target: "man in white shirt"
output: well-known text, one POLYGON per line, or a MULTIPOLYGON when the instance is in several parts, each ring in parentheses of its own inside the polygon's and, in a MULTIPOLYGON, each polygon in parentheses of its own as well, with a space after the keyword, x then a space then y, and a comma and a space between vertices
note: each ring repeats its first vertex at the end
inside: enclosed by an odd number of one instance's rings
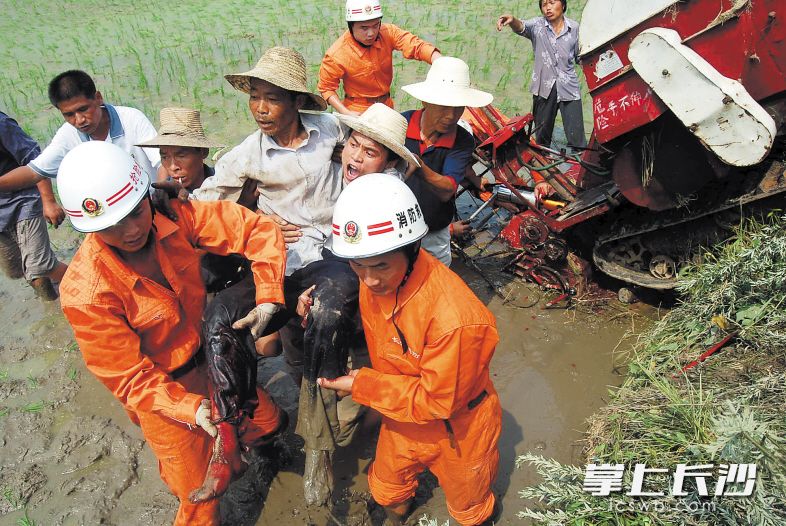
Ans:
POLYGON ((49 145, 34 159, 27 164, 9 172, 0 179, 0 192, 10 192, 37 185, 42 190, 40 182, 48 182, 50 193, 42 191, 46 219, 56 226, 64 218, 51 193, 51 180, 56 177, 62 159, 70 150, 83 142, 97 140, 114 143, 132 155, 138 164, 155 180, 160 163, 158 150, 141 148, 134 145, 156 136, 156 130, 144 114, 133 108, 106 104, 90 76, 81 70, 70 70, 56 76, 49 84, 48 93, 50 101, 62 114, 66 122, 59 128, 49 145), (60 215, 57 219, 46 207, 56 206, 60 215))

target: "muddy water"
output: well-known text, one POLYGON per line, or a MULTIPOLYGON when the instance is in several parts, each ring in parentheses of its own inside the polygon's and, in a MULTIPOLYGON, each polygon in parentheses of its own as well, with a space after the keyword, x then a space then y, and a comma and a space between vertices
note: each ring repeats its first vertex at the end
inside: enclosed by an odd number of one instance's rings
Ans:
MULTIPOLYGON (((0 415, 0 524, 15 524, 25 514, 39 524, 71 525, 90 524, 157 525, 171 523, 177 503, 159 479, 156 463, 137 428, 132 425, 117 402, 85 369, 57 303, 41 304, 26 284, 1 277, 0 282, 0 415)), ((515 516, 522 506, 517 490, 538 480, 529 469, 514 469, 515 456, 530 451, 567 462, 579 462, 582 421, 602 404, 608 386, 620 382, 611 352, 630 325, 631 316, 617 316, 614 321, 604 322, 618 311, 582 314, 569 310, 518 309, 503 304, 474 273, 457 264, 458 270, 496 314, 502 339, 491 367, 504 410, 500 471, 495 487, 503 505, 501 524, 521 523, 515 516)), ((224 523, 278 526, 285 524, 373 524, 381 512, 368 506, 366 470, 374 449, 372 426, 348 448, 340 449, 334 459, 337 489, 332 510, 305 508, 302 497, 303 459, 299 439, 291 434, 264 458, 253 458, 251 468, 222 501, 224 523)), ((295 415, 297 390, 278 358, 263 362, 258 378, 285 409, 295 415)), ((443 521, 448 518, 443 495, 431 476, 423 476, 413 519, 426 514, 443 521)), ((73 249, 75 238, 63 243, 73 249)))

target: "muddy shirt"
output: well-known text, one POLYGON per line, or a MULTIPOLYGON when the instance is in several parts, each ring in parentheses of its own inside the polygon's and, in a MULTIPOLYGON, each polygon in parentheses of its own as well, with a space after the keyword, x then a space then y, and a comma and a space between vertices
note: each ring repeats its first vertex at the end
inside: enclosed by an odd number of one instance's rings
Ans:
MULTIPOLYGON (((41 151, 38 144, 21 129, 16 121, 4 113, 0 111, 0 177, 18 167, 26 165, 31 159, 37 157, 41 151)), ((19 221, 41 216, 43 212, 41 198, 36 186, 12 192, 0 192, 0 231, 4 231, 19 221)))
POLYGON ((545 17, 537 17, 524 21, 524 30, 519 34, 531 40, 534 52, 534 61, 532 76, 531 92, 539 97, 548 98, 556 82, 558 101, 580 100, 580 91, 578 79, 575 69, 578 55, 579 24, 565 16, 563 32, 557 36, 545 17))
POLYGON ((193 195, 197 200, 238 200, 246 180, 253 179, 259 182, 258 209, 266 214, 275 214, 301 229, 302 237, 295 242, 287 245, 287 276, 315 261, 322 259, 321 250, 332 231, 332 212, 343 183, 340 164, 330 161, 335 147, 344 142, 345 133, 337 118, 329 114, 301 114, 301 121, 308 135, 307 139, 296 148, 281 147, 272 138, 258 130, 221 158, 215 166, 215 175, 205 180, 199 189, 194 190, 193 195))

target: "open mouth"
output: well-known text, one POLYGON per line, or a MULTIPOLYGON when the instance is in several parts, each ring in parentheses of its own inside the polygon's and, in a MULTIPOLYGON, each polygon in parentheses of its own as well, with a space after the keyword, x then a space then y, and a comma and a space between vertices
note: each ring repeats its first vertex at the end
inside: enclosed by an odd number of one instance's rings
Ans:
POLYGON ((345 170, 345 177, 348 181, 352 181, 361 175, 360 170, 352 164, 348 164, 345 170))

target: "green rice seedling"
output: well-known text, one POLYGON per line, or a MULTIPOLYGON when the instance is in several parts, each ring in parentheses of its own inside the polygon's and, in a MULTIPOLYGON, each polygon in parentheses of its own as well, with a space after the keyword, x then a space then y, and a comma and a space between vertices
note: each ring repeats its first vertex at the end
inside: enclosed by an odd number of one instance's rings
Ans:
POLYGON ((19 518, 16 523, 19 526, 37 526, 37 523, 32 519, 28 516, 28 512, 25 508, 23 517, 19 518))
POLYGON ((32 402, 22 407, 21 410, 25 412, 32 413, 36 413, 40 412, 44 409, 44 405, 45 405, 43 401, 36 402, 32 402))
POLYGON ((0 418, 4 417, 8 415, 10 411, 9 408, 5 407, 0 407, 0 418))
POLYGON ((7 369, 4 369, 0 370, 0 381, 4 381, 8 379, 10 376, 10 371, 7 369))
POLYGON ((26 378, 27 380, 28 386, 31 390, 32 389, 38 388, 39 384, 39 380, 30 373, 29 373, 26 378))
POLYGON ((21 498, 15 490, 6 486, 2 491, 3 499, 15 510, 21 508, 22 504, 23 504, 21 498))
POLYGON ((70 368, 67 374, 67 376, 70 380, 75 382, 77 380, 78 376, 78 372, 74 367, 70 368))

